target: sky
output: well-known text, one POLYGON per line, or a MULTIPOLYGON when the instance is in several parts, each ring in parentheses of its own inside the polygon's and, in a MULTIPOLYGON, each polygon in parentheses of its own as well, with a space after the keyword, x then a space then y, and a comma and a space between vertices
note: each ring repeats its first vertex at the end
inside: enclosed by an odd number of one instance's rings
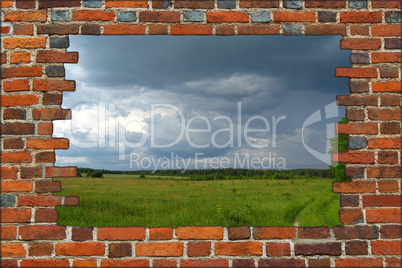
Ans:
POLYGON ((329 164, 328 141, 334 134, 334 124, 344 116, 344 108, 335 106, 335 96, 348 94, 348 81, 344 78, 335 78, 335 67, 350 66, 349 59, 350 52, 339 50, 340 36, 201 36, 70 36, 70 51, 79 51, 79 64, 66 64, 66 79, 75 80, 77 84, 76 92, 65 92, 62 107, 72 109, 73 120, 55 121, 55 137, 68 137, 70 141, 70 150, 56 150, 56 165, 119 170, 219 168, 273 168, 282 169, 305 168, 327 168, 329 164))

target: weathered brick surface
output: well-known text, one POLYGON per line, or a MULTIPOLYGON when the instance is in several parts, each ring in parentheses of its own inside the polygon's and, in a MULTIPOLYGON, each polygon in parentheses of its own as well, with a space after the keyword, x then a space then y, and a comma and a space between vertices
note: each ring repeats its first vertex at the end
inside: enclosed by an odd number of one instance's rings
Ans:
POLYGON ((2 18, 1 84, 2 128, 1 177, 2 203, 1 214, 2 266, 15 267, 96 267, 230 267, 317 267, 389 267, 398 266, 400 262, 401 216, 401 122, 401 38, 401 2, 394 0, 381 1, 373 0, 298 0, 294 1, 272 0, 199 0, 153 0, 120 1, 110 0, 2 0, 2 18), (61 109, 63 91, 75 91, 75 82, 66 80, 63 63, 78 63, 78 52, 67 52, 70 34, 92 35, 217 35, 221 36, 246 35, 343 35, 339 48, 351 50, 351 67, 339 66, 335 71, 335 76, 349 78, 350 95, 337 97, 338 105, 346 106, 346 113, 349 123, 337 125, 337 132, 349 135, 349 151, 333 155, 335 160, 346 163, 346 174, 352 182, 334 182, 333 191, 341 194, 339 218, 344 225, 333 227, 262 227, 235 226, 226 229, 222 227, 165 227, 161 228, 129 227, 71 227, 57 226, 57 205, 78 205, 78 197, 56 197, 51 194, 60 190, 60 183, 50 178, 76 176, 76 167, 55 167, 55 149, 68 149, 68 139, 53 138, 53 120, 69 119, 71 111, 61 109))

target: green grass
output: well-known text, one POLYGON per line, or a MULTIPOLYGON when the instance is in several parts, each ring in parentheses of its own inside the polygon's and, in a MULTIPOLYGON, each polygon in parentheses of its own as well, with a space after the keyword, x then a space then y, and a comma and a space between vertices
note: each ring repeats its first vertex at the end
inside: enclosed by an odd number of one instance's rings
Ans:
POLYGON ((62 178, 62 191, 59 195, 69 196, 77 194, 80 198, 80 205, 76 207, 58 207, 59 215, 59 225, 87 226, 145 226, 149 227, 166 226, 170 227, 195 225, 202 226, 236 226, 240 225, 261 226, 293 226, 296 222, 301 226, 332 226, 340 224, 338 214, 339 208, 339 194, 331 193, 332 181, 328 179, 268 180, 197 181, 163 180, 152 178, 139 179, 137 175, 124 175, 108 174, 103 178, 62 178))

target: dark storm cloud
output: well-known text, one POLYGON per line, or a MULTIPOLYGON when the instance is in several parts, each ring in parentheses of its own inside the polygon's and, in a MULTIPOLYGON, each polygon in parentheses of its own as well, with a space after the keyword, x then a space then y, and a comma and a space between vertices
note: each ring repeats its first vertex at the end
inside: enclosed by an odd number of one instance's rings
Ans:
MULTIPOLYGON (((285 37, 281 36, 185 37, 157 36, 109 37, 71 36, 71 51, 80 51, 80 61, 77 66, 67 65, 67 78, 77 80, 77 92, 65 94, 63 106, 78 111, 83 104, 96 107, 90 114, 80 112, 78 117, 73 117, 73 133, 78 141, 88 142, 99 140, 100 132, 105 132, 103 122, 97 123, 96 116, 101 113, 95 111, 98 106, 121 120, 140 110, 143 128, 134 128, 124 134, 127 141, 135 143, 144 135, 149 135, 151 104, 168 104, 178 106, 183 113, 186 123, 193 116, 204 115, 211 123, 211 132, 206 134, 195 133, 190 135, 191 141, 197 144, 210 144, 205 148, 194 148, 185 138, 170 148, 151 148, 149 138, 142 148, 125 148, 124 153, 127 160, 132 151, 144 156, 167 157, 173 152, 183 157, 193 157, 195 153, 203 153, 206 157, 231 156, 235 153, 262 155, 269 151, 283 155, 287 161, 287 168, 312 167, 327 167, 323 163, 311 156, 302 145, 301 130, 304 121, 317 110, 322 110, 323 120, 310 126, 305 133, 304 143, 315 150, 325 153, 327 124, 339 121, 342 112, 335 118, 325 119, 324 106, 335 101, 335 95, 347 94, 347 79, 334 78, 335 67, 348 65, 348 52, 339 50, 339 37, 285 37), (235 128, 239 127, 237 120, 239 110, 238 103, 241 103, 241 130, 250 117, 258 115, 266 118, 270 124, 270 133, 250 133, 248 137, 255 142, 270 142, 270 147, 262 151, 247 145, 245 137, 241 137, 242 145, 219 148, 211 145, 211 134, 228 126, 224 120, 213 120, 217 116, 227 116, 232 119, 235 128), (282 116, 286 118, 277 123, 276 148, 272 143, 273 122, 282 116)), ((57 153, 58 163, 109 169, 128 169, 128 162, 120 161, 117 147, 83 149, 72 142, 71 150, 57 153)), ((158 144, 166 144, 175 140, 180 132, 177 115, 158 111, 154 118, 157 128, 154 137, 158 144)), ((230 135, 226 132, 215 137, 218 144, 226 144, 230 135)), ((255 119, 250 126, 254 128, 264 128, 265 122, 255 119)), ((192 122, 192 129, 205 129, 202 120, 192 122)), ((119 133, 109 133, 104 140, 118 139, 119 133)), ((55 125, 58 136, 65 136, 61 127, 55 125)), ((234 130, 233 139, 238 141, 238 132, 234 130)))

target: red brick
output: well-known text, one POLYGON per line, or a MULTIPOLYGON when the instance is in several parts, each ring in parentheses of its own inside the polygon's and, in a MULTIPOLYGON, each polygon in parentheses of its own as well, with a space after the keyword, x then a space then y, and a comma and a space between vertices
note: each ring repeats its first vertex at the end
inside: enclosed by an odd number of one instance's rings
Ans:
POLYGON ((35 0, 16 0, 16 2, 17 8, 22 9, 34 9, 36 7, 35 0))
POLYGON ((222 240, 223 238, 223 228, 221 227, 208 227, 196 226, 194 227, 177 227, 176 231, 176 235, 178 239, 187 240, 195 240, 193 239, 202 240, 207 240, 211 239, 216 240, 222 240))
POLYGON ((1 252, 2 258, 12 258, 25 257, 26 255, 26 251, 22 243, 1 243, 1 252))
POLYGON ((338 105, 343 106, 377 106, 378 101, 378 97, 376 95, 358 96, 352 96, 348 95, 342 96, 343 95, 338 95, 337 97, 336 95, 337 103, 338 105))
POLYGON ((180 266, 181 268, 200 267, 206 267, 204 268, 211 267, 211 268, 218 267, 229 267, 229 265, 228 260, 220 259, 209 259, 211 260, 205 259, 188 259, 186 260, 181 260, 180 266))
POLYGON ((305 35, 346 35, 346 27, 342 25, 306 25, 305 28, 305 35))
POLYGON ((314 22, 316 17, 315 16, 315 12, 311 11, 275 11, 274 14, 274 21, 277 22, 314 22))
POLYGON ((17 236, 17 226, 11 226, 3 225, 0 230, 1 232, 1 237, 0 235, 1 240, 15 240, 17 236))
POLYGON ((80 5, 80 1, 78 0, 39 0, 39 8, 43 8, 62 7, 79 7, 80 5))
POLYGON ((76 10, 74 11, 73 12, 72 19, 76 21, 110 21, 115 19, 115 13, 111 11, 90 10, 76 10))
POLYGON ((386 258, 386 267, 398 267, 398 268, 402 267, 402 259, 400 258, 386 258))
POLYGON ((306 267, 305 260, 303 259, 260 259, 258 262, 258 267, 295 267, 293 268, 300 267, 306 267))
POLYGON ((238 226, 234 227, 230 227, 228 231, 228 235, 230 240, 238 240, 249 239, 251 235, 250 227, 246 226, 238 226))
POLYGON ((24 141, 20 138, 12 138, 10 139, 4 139, 3 149, 23 149, 24 147, 24 141))
POLYGON ((33 83, 33 89, 39 91, 75 91, 75 81, 71 80, 47 80, 41 79, 39 80, 34 80, 33 83))
POLYGON ((272 256, 290 256, 290 244, 288 243, 272 243, 268 242, 267 244, 266 242, 266 252, 267 256, 271 257, 272 256))
POLYGON ((51 268, 56 267, 69 267, 69 262, 68 260, 58 259, 23 259, 21 262, 21 267, 23 268, 27 267, 31 268, 38 267, 47 267, 51 268))
POLYGON ((5 64, 7 61, 7 54, 3 53, 1 53, 0 56, 0 62, 1 64, 5 64))
POLYGON ((13 34, 16 35, 33 35, 33 24, 21 24, 23 25, 14 24, 13 27, 14 29, 13 34))
POLYGON ((254 232, 254 239, 262 240, 269 239, 292 239, 296 238, 296 228, 294 227, 255 227, 254 232))
POLYGON ((359 226, 335 226, 333 229, 335 236, 336 239, 368 239, 378 239, 379 234, 378 227, 376 226, 363 225, 359 226))
POLYGON ((375 193, 376 187, 376 186, 375 182, 371 181, 358 181, 344 182, 340 182, 334 181, 333 184, 333 192, 338 193, 375 193))
POLYGON ((375 167, 369 167, 367 170, 367 174, 368 178, 400 178, 401 176, 401 167, 399 166, 383 166, 379 167, 373 166, 375 167))
POLYGON ((371 50, 380 49, 381 47, 381 39, 377 38, 351 38, 347 39, 343 39, 340 41, 340 45, 341 49, 350 49, 367 50, 371 50))
POLYGON ((237 256, 261 256, 262 254, 262 249, 263 243, 255 241, 250 241, 246 242, 219 242, 215 243, 215 255, 237 256))
POLYGON ((368 109, 368 117, 373 120, 401 120, 402 116, 401 111, 400 109, 368 109))
POLYGON ((241 35, 278 35, 280 31, 280 27, 278 26, 255 25, 249 26, 245 26, 239 25, 238 28, 238 34, 241 35))
POLYGON ((400 134, 401 132, 401 127, 399 122, 385 122, 380 124, 380 129, 382 134, 400 134))
POLYGON ((378 241, 373 241, 371 242, 372 248, 372 254, 375 255, 401 255, 402 253, 401 246, 401 242, 399 241, 388 241, 376 240, 378 241))
MULTIPOLYGON (((36 61, 40 63, 78 63, 78 52, 63 52, 59 51, 43 50, 39 50, 36 57, 36 61)), ((54 82, 56 81, 51 81, 54 82)))
POLYGON ((239 4, 241 8, 268 8, 279 7, 279 0, 267 0, 263 1, 257 0, 240 0, 240 2, 239 4))
POLYGON ((376 123, 366 123, 352 122, 347 124, 343 123, 337 123, 336 126, 336 132, 339 134, 377 134, 378 132, 378 124, 376 123))
POLYGON ((172 257, 177 256, 175 257, 182 256, 183 254, 183 244, 179 242, 167 242, 163 243, 137 243, 135 248, 136 252, 136 256, 142 256, 163 257, 172 257))
POLYGON ((158 228, 150 228, 149 231, 149 239, 154 240, 169 240, 173 238, 173 228, 167 227, 160 227, 158 228))
POLYGON ((71 110, 67 109, 55 108, 34 108, 32 112, 33 118, 35 120, 58 120, 71 119, 71 110))
POLYGON ((153 263, 152 267, 156 267, 160 268, 165 267, 173 268, 177 267, 177 263, 176 260, 166 259, 155 259, 153 262, 153 263))
POLYGON ((62 243, 56 244, 55 250, 57 256, 101 256, 105 254, 105 246, 103 243, 97 242, 71 242, 67 243, 62 243))
POLYGON ((400 225, 382 225, 381 228, 381 238, 384 239, 390 239, 401 238, 402 232, 402 226, 400 225))
POLYGON ((372 11, 374 12, 368 11, 344 11, 340 13, 340 21, 344 23, 375 23, 382 22, 382 12, 378 11, 372 11))
MULTIPOLYGON (((46 37, 30 37, 18 38, 12 37, 14 38, 4 38, 3 43, 4 41, 4 48, 8 49, 23 48, 29 48, 27 49, 36 48, 45 48, 46 46, 46 37)), ((17 62, 10 62, 13 63, 19 63, 17 62)), ((30 56, 28 61, 29 62, 30 60, 30 56)), ((30 53, 26 52, 24 52, 28 54, 30 53)), ((13 52, 11 55, 13 56, 13 52)))
POLYGON ((97 267, 97 260, 95 259, 88 259, 84 260, 74 259, 73 262, 73 267, 89 267, 87 268, 97 267))
POLYGON ((369 90, 369 83, 365 81, 350 81, 349 84, 349 86, 351 93, 361 93, 368 92, 369 90))
POLYGON ((1 155, 1 162, 4 163, 27 163, 32 161, 32 157, 31 154, 25 151, 21 151, 23 152, 2 152, 1 155))
POLYGON ((93 238, 93 227, 73 227, 72 232, 72 240, 75 241, 85 241, 92 240, 93 238))
POLYGON ((336 267, 354 267, 358 268, 363 267, 383 267, 382 260, 383 259, 375 258, 342 258, 334 260, 336 261, 336 267))
POLYGON ((361 210, 362 209, 343 209, 339 211, 339 215, 340 221, 344 224, 354 224, 361 223, 364 221, 363 218, 363 214, 361 210))
POLYGON ((31 216, 31 209, 25 209, 5 208, 1 208, 1 216, 0 218, 2 223, 19 223, 30 222, 31 216))
POLYGON ((30 90, 29 84, 29 80, 15 80, 13 81, 5 81, 3 84, 3 86, 4 90, 9 92, 12 91, 26 91, 30 90))
POLYGON ((23 178, 42 178, 42 167, 40 166, 37 166, 33 167, 21 167, 21 172, 20 177, 23 178))
POLYGON ((381 164, 398 164, 398 153, 395 151, 379 151, 378 154, 378 163, 381 164))
POLYGON ((328 255, 337 256, 341 255, 342 250, 341 249, 341 243, 339 242, 330 242, 326 243, 322 243, 302 244, 296 244, 294 245, 295 249, 295 254, 298 255, 303 255, 307 256, 316 255, 328 255))
POLYGON ((116 1, 114 0, 107 0, 106 3, 106 8, 121 7, 141 8, 147 8, 148 6, 148 1, 146 0, 135 0, 137 1, 123 0, 116 1))
POLYGON ((397 207, 401 205, 402 201, 401 196, 399 195, 369 195, 367 196, 363 196, 363 206, 366 207, 397 207))
POLYGON ((305 238, 312 239, 321 239, 328 238, 330 237, 329 228, 327 227, 299 227, 298 230, 298 238, 301 239, 307 239, 305 238))
POLYGON ((347 255, 367 255, 368 253, 368 247, 367 242, 361 241, 350 241, 345 243, 345 251, 347 255))
POLYGON ((213 27, 212 25, 172 25, 170 30, 170 34, 173 35, 212 35, 213 27))
POLYGON ((245 23, 249 22, 249 16, 247 13, 238 11, 210 11, 206 13, 207 17, 207 22, 211 23, 224 22, 234 22, 245 23))
POLYGON ((98 240, 128 240, 126 241, 133 240, 143 240, 145 237, 145 228, 143 227, 99 227, 98 230, 98 240))
POLYGON ((2 0, 4 1, 0 1, 0 7, 3 8, 12 7, 13 5, 13 0, 2 0))
POLYGON ((18 201, 18 205, 21 206, 39 206, 52 207, 61 205, 61 203, 62 197, 60 196, 46 195, 48 196, 38 195, 19 195, 18 201))
POLYGON ((81 34, 84 35, 100 35, 101 33, 101 27, 99 25, 87 24, 86 25, 82 25, 81 30, 81 34))
MULTIPOLYGON (((39 135, 52 135, 53 133, 53 124, 51 123, 38 123, 37 127, 37 131, 39 135)), ((53 162, 54 164, 54 161, 53 162)))
POLYGON ((40 34, 55 34, 59 35, 72 34, 78 34, 79 30, 79 26, 77 25, 71 24, 67 25, 63 24, 44 24, 42 25, 38 25, 37 28, 37 33, 40 34))
POLYGON ((54 167, 48 166, 47 168, 46 166, 45 177, 48 178, 67 177, 76 177, 77 175, 77 168, 75 167, 54 167))
POLYGON ((44 180, 38 180, 40 181, 36 181, 36 185, 35 190, 36 193, 45 193, 60 192, 61 190, 61 183, 60 181, 44 180))
POLYGON ((22 123, 16 122, 14 123, 6 123, 2 124, 1 130, 1 134, 23 135, 30 135, 34 134, 35 130, 34 131, 35 128, 33 123, 22 123))
POLYGON ((16 167, 1 167, 1 173, 0 171, 1 179, 17 179, 18 168, 16 167))
POLYGON ((64 206, 78 206, 79 204, 79 197, 77 196, 66 196, 64 200, 64 206))
POLYGON ((352 151, 348 152, 344 152, 334 153, 332 156, 333 161, 336 162, 351 163, 358 164, 371 163, 371 164, 375 162, 375 159, 374 152, 362 151, 352 151))
POLYGON ((401 149, 401 139, 399 138, 369 138, 368 141, 368 148, 391 149, 401 149))
POLYGON ((38 66, 34 66, 30 67, 23 67, 3 68, 2 71, 2 78, 22 77, 33 77, 42 76, 42 67, 38 66))
POLYGON ((44 93, 43 96, 42 101, 43 99, 43 105, 60 105, 62 102, 62 94, 52 93, 44 93))
POLYGON ((377 76, 377 68, 375 67, 337 67, 336 70, 336 76, 339 77, 362 78, 376 78, 377 76))
POLYGON ((401 36, 402 29, 401 25, 373 25, 372 28, 372 35, 375 36, 401 36))
POLYGON ((3 34, 9 34, 10 33, 10 29, 12 29, 8 26, 4 26, 0 28, 1 32, 0 33, 3 34))
POLYGON ((47 18, 47 11, 43 10, 37 10, 33 11, 12 11, 6 12, 4 17, 4 21, 21 22, 46 22, 47 18))
POLYGON ((363 121, 365 117, 365 113, 363 109, 355 109, 347 107, 346 112, 346 118, 350 121, 363 121))
POLYGON ((210 255, 211 251, 211 242, 189 242, 187 248, 187 255, 190 257, 202 256, 205 257, 210 255))
POLYGON ((399 191, 398 181, 379 181, 378 184, 378 190, 382 193, 394 193, 399 191))
POLYGON ((372 7, 375 8, 402 8, 402 3, 398 0, 389 0, 385 1, 373 1, 372 3, 372 7))
POLYGON ((31 59, 31 54, 28 52, 12 52, 10 56, 10 63, 12 64, 29 63, 31 59))
POLYGON ((157 24, 153 25, 149 25, 148 27, 149 33, 151 35, 167 35, 168 33, 168 29, 167 25, 162 25, 157 24))
POLYGON ((387 82, 373 82, 372 88, 373 86, 373 92, 402 92, 402 89, 401 82, 398 82, 391 81, 387 82))
POLYGON ((42 242, 38 242, 29 245, 29 256, 49 256, 52 254, 53 248, 53 244, 49 243, 42 242))
POLYGON ((1 192, 29 192, 33 189, 33 185, 32 182, 26 181, 1 181, 1 192))
POLYGON ((34 149, 68 149, 69 147, 69 140, 65 138, 41 138, 43 139, 37 138, 32 138, 27 140, 27 148, 34 149))
POLYGON ((308 8, 316 8, 320 7, 327 8, 338 8, 345 7, 345 0, 305 0, 305 7, 308 8))
POLYGON ((399 106, 401 102, 401 96, 399 95, 387 95, 383 94, 381 97, 381 106, 399 106))
POLYGON ((372 55, 372 62, 375 63, 397 63, 402 62, 402 54, 400 53, 381 52, 373 52, 372 55))
POLYGON ((314 268, 318 268, 331 267, 331 264, 330 259, 309 259, 308 262, 308 267, 314 268))
POLYGON ((109 244, 109 255, 107 255, 111 258, 126 257, 131 257, 132 255, 132 248, 130 243, 111 243, 113 244, 109 244))
POLYGON ((361 35, 368 36, 369 34, 369 26, 356 25, 352 25, 351 27, 350 25, 350 29, 351 35, 361 35))
POLYGON ((401 223, 402 221, 402 214, 401 209, 394 209, 388 208, 390 209, 381 208, 383 209, 367 209, 366 212, 367 222, 370 223, 401 223))
POLYGON ((104 35, 144 35, 146 27, 143 25, 128 25, 121 24, 117 25, 105 25, 104 28, 104 35))
POLYGON ((167 11, 141 11, 139 14, 139 21, 142 22, 159 22, 172 23, 176 23, 180 22, 180 14, 179 12, 167 11))
POLYGON ((39 99, 38 96, 34 95, 12 95, 8 96, 1 96, 1 106, 28 106, 39 103, 39 99))
POLYGON ((129 267, 149 267, 149 260, 143 259, 130 259, 126 260, 102 260, 101 263, 101 267, 120 267, 124 268, 129 267))
POLYGON ((233 35, 235 34, 235 30, 233 25, 217 25, 216 28, 216 35, 224 36, 229 35, 233 35))
POLYGON ((58 211, 55 209, 37 209, 35 213, 35 222, 57 222, 58 220, 58 211))
POLYGON ((64 226, 50 225, 26 225, 24 226, 20 226, 19 230, 19 234, 21 235, 22 240, 61 240, 66 238, 66 227, 64 226))

